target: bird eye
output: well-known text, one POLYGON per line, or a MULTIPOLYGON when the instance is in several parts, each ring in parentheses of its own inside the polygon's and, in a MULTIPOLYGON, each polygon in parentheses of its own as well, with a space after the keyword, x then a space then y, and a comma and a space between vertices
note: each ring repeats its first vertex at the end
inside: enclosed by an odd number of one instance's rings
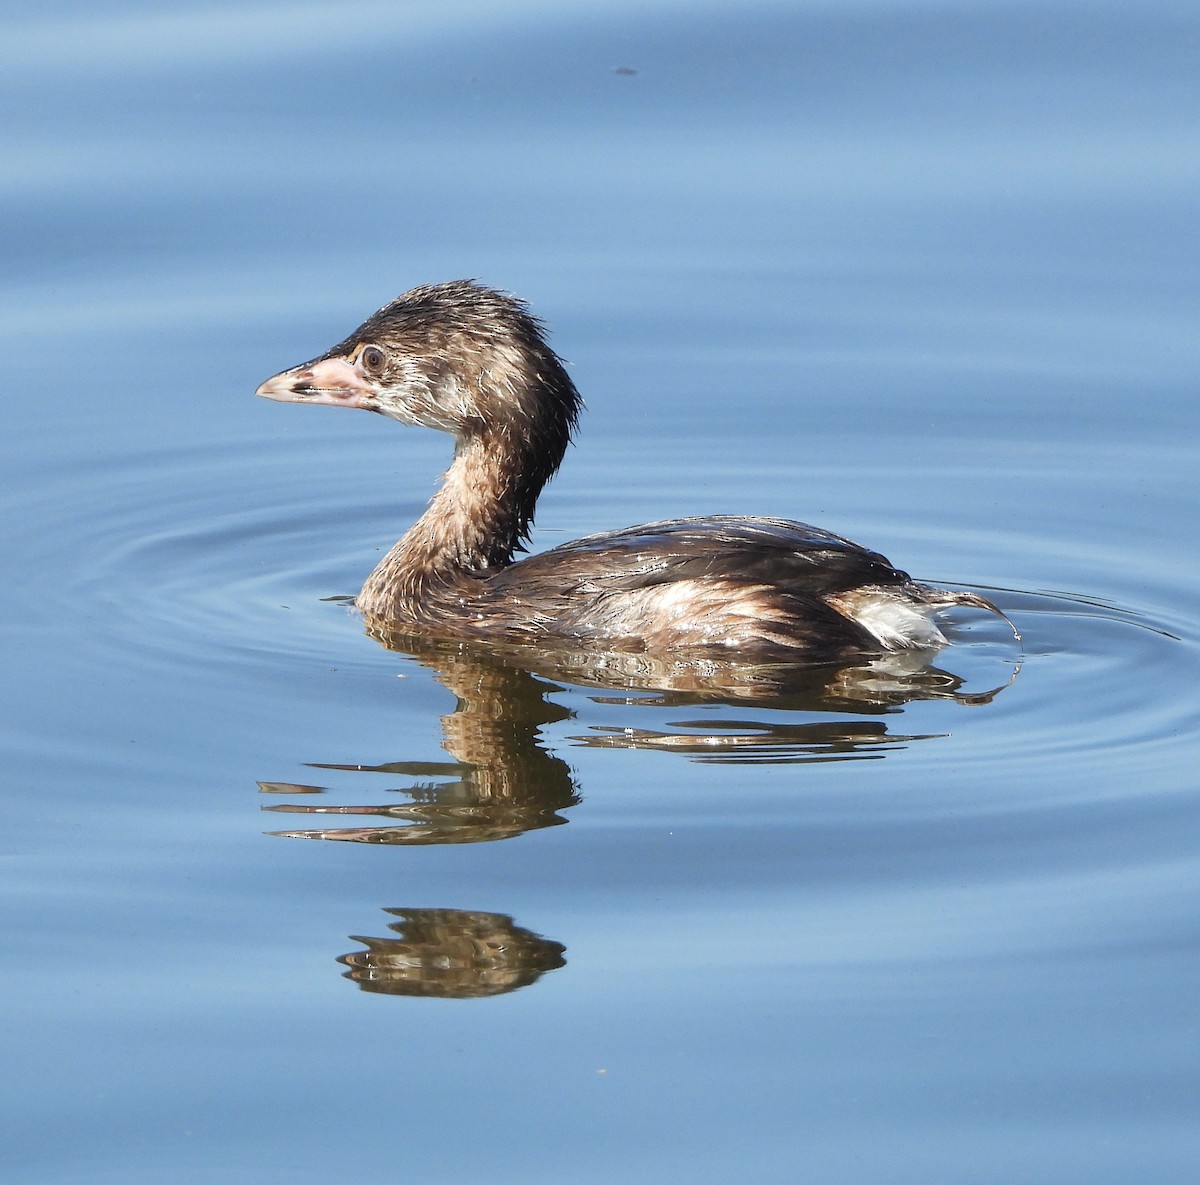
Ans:
POLYGON ((366 371, 371 374, 379 374, 384 368, 386 361, 386 355, 380 347, 373 345, 366 345, 359 354, 359 360, 366 371))

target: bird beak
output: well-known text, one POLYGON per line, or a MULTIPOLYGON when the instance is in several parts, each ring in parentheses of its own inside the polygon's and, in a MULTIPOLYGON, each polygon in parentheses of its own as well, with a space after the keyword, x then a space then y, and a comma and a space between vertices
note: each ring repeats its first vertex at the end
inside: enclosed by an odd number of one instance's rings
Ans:
POLYGON ((357 362, 343 356, 322 359, 284 371, 268 379, 257 388, 255 395, 277 401, 371 409, 370 397, 376 393, 376 386, 363 371, 357 362))

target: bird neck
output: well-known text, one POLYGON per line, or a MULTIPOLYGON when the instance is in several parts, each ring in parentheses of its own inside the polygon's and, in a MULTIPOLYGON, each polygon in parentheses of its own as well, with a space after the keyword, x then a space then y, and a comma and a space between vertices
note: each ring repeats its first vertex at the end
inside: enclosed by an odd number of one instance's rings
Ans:
POLYGON ((508 565, 527 537, 538 496, 553 470, 522 457, 519 445, 508 433, 486 431, 458 439, 453 462, 423 516, 392 548, 369 577, 357 601, 362 611, 393 618, 418 617, 429 592, 464 577, 477 576, 508 565))
POLYGON ((453 461, 424 515, 401 540, 405 554, 414 564, 423 561, 437 569, 476 571, 508 565, 527 534, 544 480, 531 487, 526 480, 530 469, 512 440, 499 432, 459 439, 453 461))

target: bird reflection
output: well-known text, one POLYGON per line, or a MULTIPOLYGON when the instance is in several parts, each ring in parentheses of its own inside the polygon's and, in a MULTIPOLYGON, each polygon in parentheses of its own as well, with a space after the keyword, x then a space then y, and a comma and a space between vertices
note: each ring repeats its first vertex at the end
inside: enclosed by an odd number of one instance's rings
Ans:
POLYGON ((838 666, 763 664, 523 648, 509 651, 371 630, 380 641, 426 666, 457 697, 455 709, 441 719, 447 762, 394 761, 382 764, 313 763, 311 769, 412 778, 412 784, 388 790, 389 802, 341 806, 321 801, 325 786, 262 781, 262 792, 306 800, 271 804, 264 810, 317 818, 358 819, 357 824, 278 831, 276 835, 383 844, 448 844, 499 840, 566 822, 563 812, 581 801, 570 767, 544 747, 539 731, 573 715, 551 697, 570 685, 587 689, 592 705, 737 708, 737 715, 672 721, 668 729, 596 724, 570 741, 582 747, 642 749, 681 752, 697 760, 751 763, 878 759, 892 748, 945 734, 895 732, 887 719, 913 701, 946 699, 968 704, 984 704, 1000 691, 966 692, 963 679, 931 664, 927 653, 895 654, 838 666))
POLYGON ((338 958, 349 969, 343 974, 365 991, 393 995, 457 998, 495 996, 530 985, 546 972, 565 966, 564 946, 516 925, 508 915, 470 910, 396 908, 383 911, 400 920, 388 924, 398 937, 377 938, 350 936, 367 948, 338 958))
MULTIPOLYGON (((365 826, 294 830, 274 833, 286 836, 387 844, 446 844, 500 840, 566 822, 561 811, 578 803, 579 795, 569 766, 539 744, 537 733, 542 726, 568 718, 570 712, 547 697, 559 688, 527 671, 453 646, 416 655, 456 697, 456 709, 442 718, 443 745, 452 762, 399 761, 380 764, 310 763, 312 769, 380 774, 420 779, 399 791, 408 801, 369 805, 328 805, 317 802, 271 804, 265 810, 309 816, 351 816, 379 821, 365 826)), ((280 793, 283 783, 258 783, 264 793, 280 793)), ((310 795, 315 787, 301 786, 299 792, 310 795)))

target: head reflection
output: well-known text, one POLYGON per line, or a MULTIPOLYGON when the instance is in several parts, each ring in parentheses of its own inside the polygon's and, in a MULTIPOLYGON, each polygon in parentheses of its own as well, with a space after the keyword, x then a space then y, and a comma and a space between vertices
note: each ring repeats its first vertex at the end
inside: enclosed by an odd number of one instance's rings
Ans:
POLYGON ((449 909, 396 909, 384 910, 398 920, 388 924, 397 937, 376 938, 351 936, 367 949, 340 956, 338 960, 349 969, 343 974, 365 991, 393 995, 451 998, 477 998, 507 993, 532 984, 545 972, 565 966, 564 946, 516 925, 510 916, 495 913, 449 909))

